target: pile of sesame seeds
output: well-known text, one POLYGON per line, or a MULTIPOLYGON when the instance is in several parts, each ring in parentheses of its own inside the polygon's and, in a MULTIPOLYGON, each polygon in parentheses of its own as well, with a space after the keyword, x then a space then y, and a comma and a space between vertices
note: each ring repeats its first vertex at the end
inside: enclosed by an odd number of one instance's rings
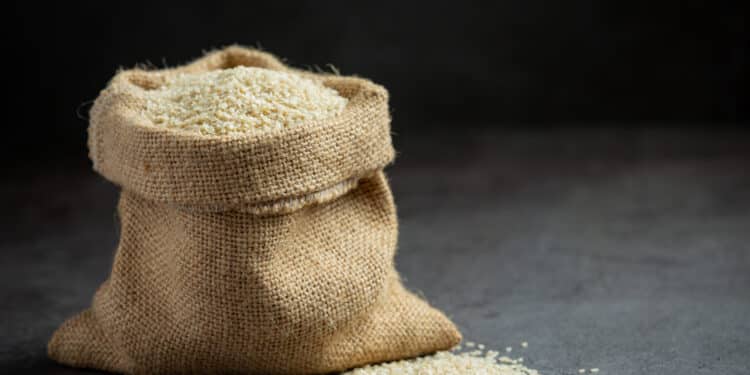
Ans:
POLYGON ((199 73, 182 73, 168 77, 162 86, 148 91, 144 113, 155 126, 198 133, 204 135, 229 135, 296 126, 307 122, 334 117, 342 112, 347 103, 347 99, 339 95, 337 91, 327 87, 319 82, 305 78, 298 74, 253 67, 238 66, 233 68, 199 73))
MULTIPOLYGON (((485 345, 467 342, 464 349, 460 345, 449 351, 443 351, 427 356, 412 359, 367 366, 349 371, 343 375, 394 375, 398 374, 409 375, 428 375, 469 374, 498 375, 539 375, 539 371, 525 367, 523 357, 512 358, 508 356, 513 347, 505 348, 506 356, 495 350, 485 350, 485 345)), ((526 349, 529 343, 523 342, 521 346, 526 349)))
MULTIPOLYGON (((498 351, 486 350, 484 345, 466 341, 464 347, 458 346, 449 351, 441 351, 432 355, 404 360, 374 365, 370 365, 348 371, 341 375, 461 375, 465 374, 488 375, 541 375, 539 371, 525 366, 523 357, 511 358, 509 353, 513 352, 513 347, 506 347, 504 356, 498 351)), ((598 368, 583 369, 578 369, 578 374, 589 373, 600 373, 598 368)), ((529 347, 527 342, 522 342, 520 346, 524 350, 529 347)))

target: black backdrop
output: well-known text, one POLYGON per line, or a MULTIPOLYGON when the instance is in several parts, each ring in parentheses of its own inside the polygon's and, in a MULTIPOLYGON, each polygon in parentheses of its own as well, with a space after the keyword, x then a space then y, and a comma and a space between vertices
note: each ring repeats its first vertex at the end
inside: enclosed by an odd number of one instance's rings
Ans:
POLYGON ((407 133, 412 129, 428 130, 443 126, 535 126, 543 128, 560 124, 595 126, 602 124, 736 124, 747 122, 747 48, 746 13, 742 2, 690 1, 569 1, 533 0, 478 3, 382 1, 373 3, 312 1, 296 2, 183 2, 172 4, 99 1, 95 2, 42 4, 35 2, 14 3, 7 23, 13 67, 7 74, 14 87, 9 103, 13 113, 21 113, 23 118, 6 128, 4 151, 17 160, 45 159, 54 154, 80 157, 85 151, 85 118, 88 104, 118 68, 149 62, 156 66, 180 64, 200 55, 202 51, 234 43, 261 47, 287 59, 291 64, 302 67, 333 63, 344 74, 356 74, 373 79, 391 89, 395 132, 407 133))

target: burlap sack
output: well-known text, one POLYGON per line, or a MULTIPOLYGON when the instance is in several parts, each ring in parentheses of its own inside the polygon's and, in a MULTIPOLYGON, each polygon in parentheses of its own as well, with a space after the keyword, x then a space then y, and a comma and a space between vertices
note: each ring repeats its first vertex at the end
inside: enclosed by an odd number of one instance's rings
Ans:
POLYGON ((123 188, 118 205, 122 234, 110 276, 97 291, 91 307, 64 323, 55 333, 48 346, 49 357, 64 364, 127 373, 326 373, 370 363, 409 357, 452 347, 460 341, 460 334, 445 316, 403 288, 393 265, 397 236, 397 221, 392 196, 382 169, 393 159, 386 89, 363 79, 297 72, 319 80, 350 100, 343 114, 330 120, 287 129, 232 137, 209 137, 176 132, 150 126, 140 110, 145 90, 157 87, 165 76, 180 71, 194 72, 244 65, 291 71, 269 54, 232 46, 180 68, 155 71, 132 70, 119 73, 98 98, 91 112, 89 147, 95 170, 123 188))

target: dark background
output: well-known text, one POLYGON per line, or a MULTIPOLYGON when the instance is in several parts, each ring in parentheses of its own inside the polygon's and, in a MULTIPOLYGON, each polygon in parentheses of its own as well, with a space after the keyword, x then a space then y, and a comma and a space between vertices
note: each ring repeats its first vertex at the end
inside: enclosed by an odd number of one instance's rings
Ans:
POLYGON ((480 2, 417 2, 397 1, 361 2, 181 2, 177 3, 147 2, 15 2, 7 18, 18 25, 9 30, 11 56, 19 57, 7 75, 17 89, 10 97, 9 108, 34 116, 35 126, 23 125, 7 126, 5 140, 12 140, 11 151, 17 158, 42 157, 48 153, 83 156, 86 121, 77 118, 76 111, 85 117, 88 107, 116 70, 148 62, 157 66, 182 64, 201 55, 203 51, 234 43, 262 47, 301 68, 334 64, 342 73, 365 76, 391 89, 395 132, 400 133, 416 128, 429 130, 452 123, 463 127, 567 124, 638 123, 654 124, 743 123, 748 120, 747 45, 746 13, 742 2, 700 1, 570 1, 531 0, 480 2))
POLYGON ((326 69, 331 62, 344 74, 371 78, 390 89, 397 162, 387 169, 399 212, 400 232, 397 266, 407 285, 451 316, 467 338, 497 349, 512 346, 528 365, 546 374, 577 374, 577 368, 600 367, 603 374, 750 374, 750 135, 748 131, 747 6, 742 1, 567 1, 533 0, 490 2, 250 2, 12 2, 4 12, 6 105, 0 152, 8 169, 0 183, 0 373, 79 373, 46 360, 44 343, 64 319, 88 306, 96 288, 107 276, 118 237, 114 210, 119 189, 91 171, 86 154, 87 113, 92 101, 116 70, 146 63, 156 67, 180 65, 211 49, 235 43, 265 48, 295 66, 326 69), (518 353, 521 341, 530 342, 529 351, 518 353))

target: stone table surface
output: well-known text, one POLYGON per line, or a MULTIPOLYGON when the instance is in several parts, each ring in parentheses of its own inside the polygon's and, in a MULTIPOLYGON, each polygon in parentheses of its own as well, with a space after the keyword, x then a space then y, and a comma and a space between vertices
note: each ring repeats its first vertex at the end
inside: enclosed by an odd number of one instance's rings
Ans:
MULTIPOLYGON (((441 131, 431 134, 405 134, 395 136, 399 156, 388 172, 399 211, 400 239, 396 262, 407 286, 447 313, 457 323, 466 338, 498 350, 512 345, 514 356, 524 356, 526 365, 545 374, 577 374, 579 368, 600 368, 599 374, 750 374, 750 133, 735 129, 704 129, 639 129, 470 130, 458 136, 441 131)), ((0 182, 3 210, 0 243, 0 373, 79 374, 84 372, 55 364, 44 356, 46 340, 63 320, 87 306, 97 286, 106 278, 118 238, 114 210, 118 188, 92 173, 83 159, 75 163, 54 161, 17 168, 13 177, 0 182)))

